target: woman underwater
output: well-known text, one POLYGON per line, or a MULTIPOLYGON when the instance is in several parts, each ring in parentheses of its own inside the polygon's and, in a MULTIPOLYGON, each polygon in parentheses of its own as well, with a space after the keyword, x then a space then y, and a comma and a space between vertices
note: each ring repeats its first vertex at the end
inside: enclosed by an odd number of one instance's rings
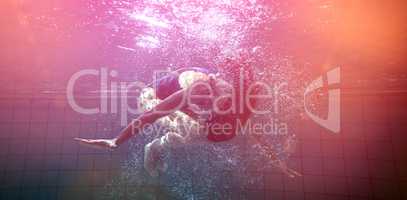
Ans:
MULTIPOLYGON (((159 153, 172 146, 181 144, 192 143, 197 140, 204 140, 212 142, 221 142, 230 140, 238 135, 242 131, 248 131, 241 129, 250 118, 257 103, 254 98, 247 100, 246 95, 256 95, 259 89, 252 86, 255 82, 253 72, 249 64, 245 63, 239 59, 238 61, 229 59, 218 69, 224 73, 214 74, 203 68, 183 68, 170 73, 155 82, 155 95, 151 88, 141 95, 141 105, 154 105, 150 107, 144 107, 145 111, 135 119, 116 137, 112 139, 92 139, 74 138, 82 144, 93 147, 100 148, 114 149, 138 134, 147 126, 169 117, 173 116, 185 119, 186 116, 188 120, 179 120, 179 123, 185 123, 192 122, 193 126, 188 126, 186 131, 182 134, 172 131, 170 131, 160 138, 154 140, 145 146, 144 167, 151 176, 157 176, 159 172, 163 172, 166 168, 165 163, 161 163, 159 153), (224 80, 228 78, 232 84, 224 80)), ((269 158, 273 160, 274 165, 279 168, 290 177, 300 176, 299 173, 287 167, 284 162, 280 161, 269 145, 255 136, 253 136, 257 143, 263 146, 269 158)))

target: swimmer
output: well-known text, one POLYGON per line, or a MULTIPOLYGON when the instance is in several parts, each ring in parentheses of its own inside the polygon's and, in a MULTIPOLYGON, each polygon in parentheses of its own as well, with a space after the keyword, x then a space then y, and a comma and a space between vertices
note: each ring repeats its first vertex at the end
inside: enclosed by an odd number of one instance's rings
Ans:
MULTIPOLYGON (((145 126, 156 122, 177 112, 183 113, 199 124, 198 132, 204 130, 206 139, 212 142, 221 142, 229 140, 235 137, 239 133, 238 123, 245 124, 252 114, 249 103, 252 109, 256 105, 256 101, 252 99, 248 102, 241 104, 244 99, 239 97, 249 94, 256 94, 256 89, 249 91, 249 84, 255 83, 253 72, 248 63, 229 59, 219 68, 223 72, 223 77, 218 73, 211 73, 207 70, 203 68, 183 68, 170 73, 154 83, 156 88, 155 97, 160 101, 153 107, 147 109, 127 126, 118 136, 112 139, 92 139, 74 138, 82 144, 96 148, 112 149, 116 148, 141 132, 145 126), (238 112, 230 107, 236 105, 243 105, 242 111, 238 112), (227 76, 232 83, 227 82, 227 76)), ((157 176, 159 171, 165 171, 166 167, 165 163, 160 162, 159 154, 170 146, 177 144, 181 145, 188 142, 188 138, 181 135, 175 132, 169 132, 164 136, 153 141, 145 146, 144 166, 151 176, 157 176)), ((300 174, 290 169, 276 157, 272 148, 266 147, 267 154, 282 171, 291 177, 300 176, 300 174)), ((261 145, 268 145, 258 139, 257 142, 261 145)))

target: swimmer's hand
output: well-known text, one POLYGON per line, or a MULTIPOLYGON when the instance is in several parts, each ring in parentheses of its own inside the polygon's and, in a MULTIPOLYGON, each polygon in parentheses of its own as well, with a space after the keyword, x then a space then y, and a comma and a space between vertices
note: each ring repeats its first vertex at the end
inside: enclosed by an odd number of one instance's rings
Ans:
POLYGON ((274 161, 273 165, 278 168, 285 174, 291 178, 300 177, 302 176, 302 174, 288 167, 286 163, 283 161, 277 158, 277 156, 270 148, 266 147, 269 153, 268 156, 270 159, 274 161))
POLYGON ((300 177, 303 175, 298 172, 288 167, 285 162, 278 160, 276 164, 274 165, 277 167, 284 173, 291 178, 300 177))
POLYGON ((85 146, 91 147, 92 148, 105 149, 109 149, 113 150, 113 149, 117 148, 116 139, 87 139, 79 138, 75 138, 73 139, 79 141, 79 143, 85 146))

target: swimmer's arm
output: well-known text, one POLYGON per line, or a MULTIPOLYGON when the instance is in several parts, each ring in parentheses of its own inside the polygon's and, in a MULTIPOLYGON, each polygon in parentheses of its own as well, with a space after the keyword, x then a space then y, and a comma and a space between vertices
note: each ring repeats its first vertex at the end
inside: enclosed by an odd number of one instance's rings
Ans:
POLYGON ((178 110, 185 108, 185 95, 188 89, 184 89, 177 92, 171 95, 162 101, 151 110, 147 111, 143 113, 137 118, 133 120, 116 138, 110 139, 92 139, 74 138, 82 144, 92 147, 101 148, 106 148, 113 149, 117 147, 125 142, 135 135, 146 125, 153 123, 158 119, 166 116, 173 113, 178 110))
POLYGON ((120 145, 135 135, 140 131, 141 127, 155 122, 158 118, 164 117, 173 113, 178 110, 182 109, 184 106, 184 99, 186 90, 181 90, 171 95, 162 101, 151 110, 147 111, 142 114, 136 119, 131 122, 128 126, 115 140, 116 145, 120 145))

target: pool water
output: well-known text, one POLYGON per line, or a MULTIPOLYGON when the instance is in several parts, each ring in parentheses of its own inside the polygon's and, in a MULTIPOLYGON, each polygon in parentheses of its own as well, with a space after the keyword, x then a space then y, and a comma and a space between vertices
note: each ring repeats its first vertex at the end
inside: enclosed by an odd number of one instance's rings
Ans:
POLYGON ((214 1, 146 0, 133 2, 125 0, 77 1, 49 1, 31 2, 6 0, 0 3, 0 12, 8 18, 1 19, 0 82, 0 199, 261 199, 407 199, 407 172, 405 122, 407 110, 407 74, 405 70, 402 19, 402 2, 391 5, 367 3, 363 1, 351 3, 339 1, 286 1, 234 0, 214 1), (144 146, 166 132, 158 132, 154 135, 142 134, 114 151, 97 150, 81 146, 74 141, 74 137, 93 138, 112 138, 137 114, 128 113, 122 102, 136 108, 139 90, 130 91, 124 99, 119 90, 118 97, 113 96, 113 88, 139 80, 146 84, 153 81, 156 70, 172 70, 182 67, 204 67, 215 70, 226 58, 249 54, 248 60, 255 68, 256 78, 280 89, 273 100, 261 102, 264 109, 275 110, 272 114, 253 117, 258 122, 282 124, 287 126, 285 133, 262 137, 277 152, 278 158, 304 176, 291 178, 275 168, 259 146, 248 140, 249 136, 239 137, 229 142, 193 144, 172 148, 161 156, 169 168, 157 177, 151 177, 144 169, 144 146), (304 106, 314 113, 326 117, 328 110, 327 88, 320 89, 308 99, 304 99, 305 88, 314 80, 336 67, 340 67, 340 133, 335 133, 320 126, 309 117, 304 106), (107 111, 94 114, 77 113, 70 102, 67 88, 74 74, 84 70, 92 70, 99 75, 83 77, 76 82, 73 94, 77 103, 85 108, 100 108, 105 100, 107 111), (290 138, 295 138, 294 150, 289 152, 284 149, 284 143, 290 138), (106 69, 105 89, 99 76, 106 69), (393 17, 391 21, 384 20, 390 13, 393 17))

